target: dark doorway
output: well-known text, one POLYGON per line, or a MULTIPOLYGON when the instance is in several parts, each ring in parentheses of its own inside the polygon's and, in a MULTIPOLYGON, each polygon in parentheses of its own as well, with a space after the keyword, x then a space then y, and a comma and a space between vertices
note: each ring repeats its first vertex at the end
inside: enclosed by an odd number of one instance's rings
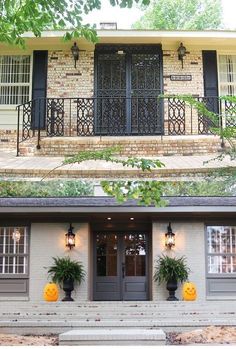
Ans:
POLYGON ((95 53, 95 95, 97 99, 96 108, 95 132, 99 134, 110 135, 152 135, 163 133, 162 101, 156 97, 162 93, 162 53, 160 45, 97 45, 95 53))
POLYGON ((94 235, 94 300, 148 300, 148 246, 149 244, 148 233, 144 232, 96 232, 94 235))

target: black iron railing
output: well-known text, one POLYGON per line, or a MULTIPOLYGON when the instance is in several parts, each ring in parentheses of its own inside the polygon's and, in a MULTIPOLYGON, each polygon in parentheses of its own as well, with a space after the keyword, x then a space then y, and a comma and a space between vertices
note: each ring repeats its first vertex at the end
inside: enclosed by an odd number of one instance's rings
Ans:
POLYGON ((42 137, 97 136, 154 135, 203 135, 212 134, 212 127, 236 126, 235 115, 236 103, 232 102, 224 101, 216 97, 196 97, 197 100, 204 103, 208 110, 214 111, 218 115, 217 121, 213 123, 212 119, 207 116, 200 113, 194 108, 177 97, 173 97, 159 98, 155 96, 151 97, 134 97, 130 98, 122 97, 71 98, 50 98, 33 100, 17 107, 18 113, 17 142, 17 154, 19 154, 19 148, 21 143, 33 137, 38 137, 37 147, 40 148, 40 140, 42 137))

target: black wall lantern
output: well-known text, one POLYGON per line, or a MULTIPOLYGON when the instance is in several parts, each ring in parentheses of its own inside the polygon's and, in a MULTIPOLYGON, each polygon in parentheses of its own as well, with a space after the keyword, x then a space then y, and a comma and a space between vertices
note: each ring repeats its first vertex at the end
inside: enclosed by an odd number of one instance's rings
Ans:
POLYGON ((74 65, 75 63, 74 67, 76 68, 76 62, 78 61, 79 57, 79 51, 80 51, 75 41, 74 44, 71 48, 72 55, 74 59, 74 65))
POLYGON ((75 247, 75 233, 74 235, 73 231, 74 227, 73 229, 72 224, 70 224, 68 231, 65 235, 66 241, 66 247, 70 247, 68 248, 72 249, 72 247, 75 247))
POLYGON ((170 222, 169 225, 167 227, 167 233, 165 235, 165 246, 170 249, 174 246, 175 246, 175 235, 172 231, 171 224, 170 222))
POLYGON ((186 47, 182 45, 184 44, 182 43, 181 43, 177 51, 178 53, 178 59, 181 60, 182 64, 182 69, 183 67, 183 59, 186 54, 186 47))

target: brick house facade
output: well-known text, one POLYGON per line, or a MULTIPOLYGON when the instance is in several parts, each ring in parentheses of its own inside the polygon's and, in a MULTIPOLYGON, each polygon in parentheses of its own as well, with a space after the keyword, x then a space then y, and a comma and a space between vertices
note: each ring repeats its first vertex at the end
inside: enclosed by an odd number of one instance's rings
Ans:
MULTIPOLYGON (((56 140, 60 143, 57 149, 51 147, 51 137, 75 136, 84 149, 107 146, 106 137, 115 136, 114 142, 121 142, 135 149, 135 140, 123 137, 135 136, 137 141, 146 136, 146 153, 152 150, 148 137, 155 136, 156 141, 152 143, 155 151, 160 148, 160 142, 165 141, 162 136, 180 136, 181 141, 185 141, 188 136, 199 135, 199 153, 217 151, 220 146, 219 140, 213 137, 209 131, 208 119, 175 100, 156 101, 159 95, 189 94, 197 98, 205 98, 205 102, 211 110, 218 112, 218 103, 216 99, 219 95, 234 94, 234 83, 231 78, 235 68, 236 36, 234 32, 178 32, 98 30, 99 44, 94 45, 82 39, 77 40, 79 51, 79 59, 75 68, 71 50, 72 43, 61 43, 62 32, 46 32, 41 39, 28 36, 27 41, 27 50, 23 51, 1 45, 1 69, 2 73, 0 111, 0 147, 16 147, 17 113, 16 106, 23 103, 19 115, 19 142, 22 142, 20 152, 28 152, 27 143, 35 144, 39 125, 41 130, 41 154, 60 155, 67 152, 66 139, 56 140), (183 67, 179 59, 177 49, 182 41, 187 50, 183 60, 183 67), (47 98, 47 106, 27 103, 38 98, 47 98), (14 68, 18 72, 22 79, 17 81, 14 75, 14 68), (12 80, 5 80, 4 68, 12 80), (212 137, 210 142, 203 141, 212 137)), ((177 147, 174 140, 166 153, 187 153, 177 147)), ((35 145, 32 151, 37 152, 35 145)), ((137 150, 137 155, 142 153, 137 150)))

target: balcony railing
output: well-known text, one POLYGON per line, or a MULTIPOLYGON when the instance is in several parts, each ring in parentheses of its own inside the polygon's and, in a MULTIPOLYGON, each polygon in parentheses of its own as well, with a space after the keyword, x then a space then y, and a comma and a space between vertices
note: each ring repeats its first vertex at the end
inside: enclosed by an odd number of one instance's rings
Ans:
POLYGON ((187 105, 184 101, 176 97, 156 98, 158 97, 133 97, 131 98, 119 97, 95 98, 50 98, 33 100, 17 107, 18 113, 17 146, 17 155, 19 152, 19 144, 33 137, 38 137, 37 147, 40 148, 40 139, 43 137, 64 137, 77 136, 81 137, 92 136, 124 136, 147 135, 203 135, 212 134, 212 127, 236 126, 235 115, 236 103, 232 102, 224 101, 216 97, 196 97, 196 100, 203 102, 208 109, 217 113, 218 117, 215 124, 208 116, 201 114, 191 106, 187 105))

